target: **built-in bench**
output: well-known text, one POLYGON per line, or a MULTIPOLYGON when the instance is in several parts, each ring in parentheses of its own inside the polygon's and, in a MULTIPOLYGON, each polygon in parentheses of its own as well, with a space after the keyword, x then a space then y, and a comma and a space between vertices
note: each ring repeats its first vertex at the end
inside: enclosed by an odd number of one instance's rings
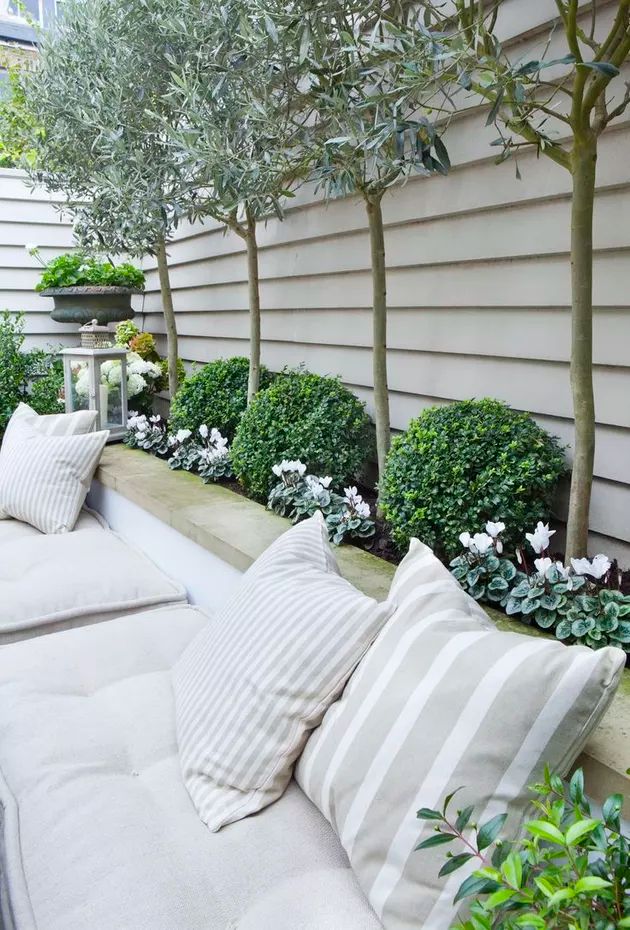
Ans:
MULTIPOLYGON (((263 506, 219 485, 204 485, 196 475, 169 469, 166 463, 144 453, 119 446, 110 446, 105 451, 90 498, 91 504, 103 513, 112 527, 123 535, 134 536, 134 542, 144 547, 155 561, 187 586, 193 599, 199 603, 210 600, 220 606, 236 579, 288 526, 287 521, 270 512, 263 506)), ((626 670, 617 697, 578 762, 584 769, 591 794, 598 802, 610 793, 619 792, 627 796, 625 815, 630 816, 630 670, 626 670)), ((377 599, 386 599, 395 567, 370 553, 352 546, 341 546, 336 554, 342 572, 355 586, 377 599)), ((545 635, 490 608, 487 612, 499 627, 533 635, 545 635)))

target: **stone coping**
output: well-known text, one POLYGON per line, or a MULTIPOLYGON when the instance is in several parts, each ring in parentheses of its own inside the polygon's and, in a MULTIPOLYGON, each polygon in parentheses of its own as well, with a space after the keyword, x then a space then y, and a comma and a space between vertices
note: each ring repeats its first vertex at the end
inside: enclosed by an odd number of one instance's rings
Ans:
MULTIPOLYGON (((114 490, 226 562, 243 571, 289 526, 286 520, 270 512, 263 506, 220 485, 204 485, 198 476, 182 471, 171 471, 166 463, 144 452, 115 445, 106 448, 96 477, 101 484, 114 490)), ((608 794, 616 791, 627 795, 625 815, 630 817, 630 778, 625 774, 630 764, 630 670, 626 669, 618 694, 580 759, 592 794, 600 801, 608 794)), ((363 592, 380 600, 387 598, 395 566, 361 549, 351 546, 341 546, 336 555, 342 574, 363 592)), ((542 632, 510 619, 490 608, 487 612, 499 628, 527 634, 545 636, 542 632)))

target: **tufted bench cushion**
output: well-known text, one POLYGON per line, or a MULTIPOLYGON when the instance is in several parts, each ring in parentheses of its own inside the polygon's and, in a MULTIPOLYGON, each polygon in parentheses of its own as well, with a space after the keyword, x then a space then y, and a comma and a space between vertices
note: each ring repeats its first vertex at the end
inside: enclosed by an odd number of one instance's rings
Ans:
POLYGON ((76 530, 62 535, 45 535, 25 524, 14 520, 0 521, 0 645, 82 625, 95 623, 162 604, 186 601, 186 594, 182 585, 170 579, 142 553, 132 548, 106 527, 101 518, 89 512, 82 512, 76 530))
POLYGON ((216 930, 298 928, 290 919, 291 906, 303 913, 304 893, 326 895, 326 930, 372 930, 379 927, 348 870, 348 860, 330 826, 293 782, 281 800, 261 813, 212 835, 199 819, 182 782, 176 744, 171 669, 185 647, 208 620, 198 608, 173 606, 0 648, 0 803, 3 813, 1 902, 5 930, 216 930), (334 889, 352 886, 356 907, 340 900, 340 920, 334 921, 334 889), (271 923, 255 919, 258 914, 271 914, 271 923))

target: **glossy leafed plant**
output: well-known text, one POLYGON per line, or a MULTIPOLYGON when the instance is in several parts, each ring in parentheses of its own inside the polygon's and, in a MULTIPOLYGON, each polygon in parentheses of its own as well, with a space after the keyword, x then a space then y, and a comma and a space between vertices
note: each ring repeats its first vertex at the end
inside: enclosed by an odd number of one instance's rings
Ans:
POLYGON ((579 769, 568 784, 546 770, 542 783, 533 786, 535 817, 525 822, 520 838, 513 842, 499 839, 508 815, 501 813, 482 825, 474 824, 474 810, 472 806, 450 814, 453 795, 448 796, 441 810, 421 809, 417 815, 420 820, 435 821, 435 833, 417 846, 419 850, 445 845, 455 846, 455 852, 449 851, 439 875, 443 877, 463 868, 469 873, 455 896, 455 903, 470 902, 466 916, 456 926, 457 930, 620 930, 630 927, 630 843, 621 826, 622 794, 611 795, 605 802, 600 816, 594 816, 585 795, 583 773, 579 769))

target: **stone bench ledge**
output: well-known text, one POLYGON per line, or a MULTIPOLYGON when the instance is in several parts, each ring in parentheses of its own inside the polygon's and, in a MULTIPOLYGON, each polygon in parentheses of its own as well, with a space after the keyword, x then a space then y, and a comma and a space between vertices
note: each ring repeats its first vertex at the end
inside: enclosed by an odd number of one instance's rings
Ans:
MULTIPOLYGON (((187 472, 170 470, 166 463, 141 451, 114 445, 106 448, 96 478, 104 486, 112 489, 237 569, 245 571, 259 555, 287 529, 288 521, 270 512, 262 505, 219 485, 204 485, 200 478, 187 472)), ((583 768, 593 796, 600 801, 611 792, 621 792, 627 796, 625 815, 630 817, 630 779, 626 773, 630 763, 630 670, 625 670, 621 686, 611 707, 578 761, 583 768)), ((384 600, 388 594, 395 566, 361 549, 351 546, 342 546, 335 552, 342 574, 359 589, 379 600, 384 600)), ((538 630, 507 618, 501 613, 487 608, 487 612, 500 628, 532 635, 547 635, 538 630)))

